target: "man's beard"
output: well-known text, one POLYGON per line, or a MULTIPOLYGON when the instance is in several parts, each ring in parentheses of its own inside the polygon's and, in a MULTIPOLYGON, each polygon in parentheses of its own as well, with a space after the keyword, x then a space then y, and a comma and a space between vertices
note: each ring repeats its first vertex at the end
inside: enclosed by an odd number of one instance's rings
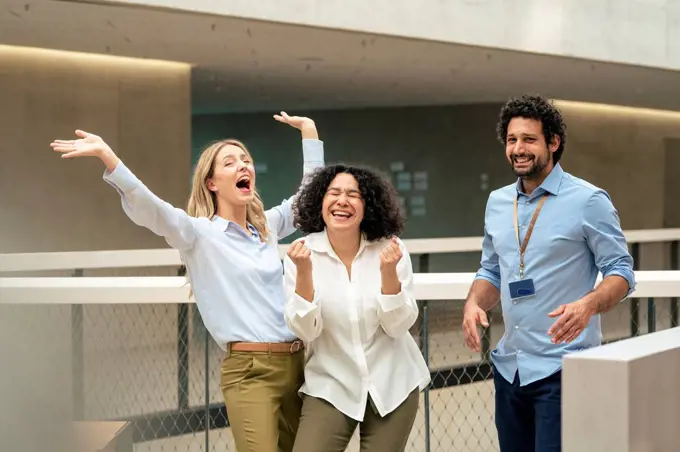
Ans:
POLYGON ((515 156, 512 156, 510 164, 513 171, 516 176, 521 178, 530 180, 536 177, 541 174, 544 169, 548 166, 550 156, 545 159, 540 159, 532 155, 529 155, 529 166, 517 169, 515 167, 515 156))

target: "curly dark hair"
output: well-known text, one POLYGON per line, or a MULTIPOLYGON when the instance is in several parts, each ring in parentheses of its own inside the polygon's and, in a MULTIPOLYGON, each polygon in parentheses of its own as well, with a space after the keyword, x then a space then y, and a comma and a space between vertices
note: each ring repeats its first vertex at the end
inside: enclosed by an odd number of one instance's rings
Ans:
POLYGON ((351 174, 357 181, 364 205, 364 216, 359 228, 366 236, 367 240, 371 241, 400 235, 403 229, 405 219, 398 202, 398 196, 395 189, 388 179, 375 169, 363 166, 356 166, 340 164, 321 167, 312 174, 309 182, 302 187, 293 203, 294 221, 295 226, 303 233, 308 234, 324 231, 325 225, 322 214, 323 200, 330 184, 338 174, 345 173, 351 174))
POLYGON ((561 158, 565 148, 566 142, 566 125, 559 110, 550 102, 541 96, 537 95, 524 95, 519 98, 511 98, 501 110, 499 120, 496 129, 498 139, 502 144, 506 144, 507 129, 510 122, 514 117, 519 117, 537 120, 541 122, 546 145, 550 143, 554 135, 558 136, 560 140, 559 148, 553 153, 553 163, 557 164, 561 158))

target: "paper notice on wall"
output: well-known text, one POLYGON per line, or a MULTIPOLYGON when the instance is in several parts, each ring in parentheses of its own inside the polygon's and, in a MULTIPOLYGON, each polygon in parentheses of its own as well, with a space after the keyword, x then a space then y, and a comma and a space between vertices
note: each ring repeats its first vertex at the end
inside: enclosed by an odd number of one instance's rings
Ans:
POLYGON ((411 216, 421 217, 426 215, 426 196, 413 196, 410 198, 411 216))
POLYGON ((396 188, 400 191, 410 191, 412 188, 412 176, 410 172, 398 172, 397 175, 396 188))
POLYGON ((481 173, 480 176, 480 189, 483 191, 487 191, 489 187, 488 179, 489 179, 487 173, 481 173))
POLYGON ((397 199, 399 207, 401 211, 405 216, 407 213, 406 199, 404 197, 400 196, 397 199))
POLYGON ((404 171, 405 166, 403 162, 398 161, 396 162, 392 162, 390 165, 390 170, 394 172, 400 172, 404 171))
POLYGON ((411 206, 414 207, 424 207, 426 204, 425 200, 426 201, 424 196, 412 196, 411 199, 411 206))
POLYGON ((428 188, 428 173, 425 171, 418 171, 413 173, 413 180, 414 190, 421 191, 426 191, 428 188))

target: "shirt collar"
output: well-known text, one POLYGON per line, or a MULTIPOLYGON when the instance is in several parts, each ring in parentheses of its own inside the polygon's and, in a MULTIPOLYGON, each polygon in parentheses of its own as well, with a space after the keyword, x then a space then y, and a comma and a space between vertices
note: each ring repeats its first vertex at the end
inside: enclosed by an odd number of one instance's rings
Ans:
MULTIPOLYGON (((328 238, 327 231, 324 227, 324 230, 320 232, 310 234, 304 238, 305 244, 311 251, 319 252, 323 252, 338 258, 332 247, 328 238)), ((365 235, 362 232, 360 246, 357 254, 358 256, 368 243, 365 235)))
MULTIPOLYGON (((536 194, 540 194, 547 192, 553 195, 557 195, 559 191, 564 173, 564 171, 559 163, 557 163, 539 187, 532 193, 532 197, 536 194)), ((524 194, 522 191, 522 185, 521 178, 518 178, 516 185, 517 192, 520 194, 524 194)))
MULTIPOLYGON (((240 226, 233 222, 225 219, 217 215, 214 215, 211 220, 215 224, 219 227, 226 232, 229 226, 235 227, 241 230, 240 226)), ((247 227, 251 234, 255 237, 259 237, 259 233, 255 227, 249 223, 247 223, 247 227)))

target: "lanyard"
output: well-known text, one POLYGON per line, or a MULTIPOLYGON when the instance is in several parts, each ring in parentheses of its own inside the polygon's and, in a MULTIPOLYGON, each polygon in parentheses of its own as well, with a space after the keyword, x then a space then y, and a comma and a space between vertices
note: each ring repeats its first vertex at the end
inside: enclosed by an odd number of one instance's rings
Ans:
POLYGON ((537 218, 544 203, 549 193, 545 193, 539 202, 536 208, 523 241, 520 246, 519 234, 518 215, 518 201, 516 196, 514 203, 514 224, 515 234, 517 242, 520 247, 520 254, 519 273, 520 279, 524 279, 524 255, 537 218))

